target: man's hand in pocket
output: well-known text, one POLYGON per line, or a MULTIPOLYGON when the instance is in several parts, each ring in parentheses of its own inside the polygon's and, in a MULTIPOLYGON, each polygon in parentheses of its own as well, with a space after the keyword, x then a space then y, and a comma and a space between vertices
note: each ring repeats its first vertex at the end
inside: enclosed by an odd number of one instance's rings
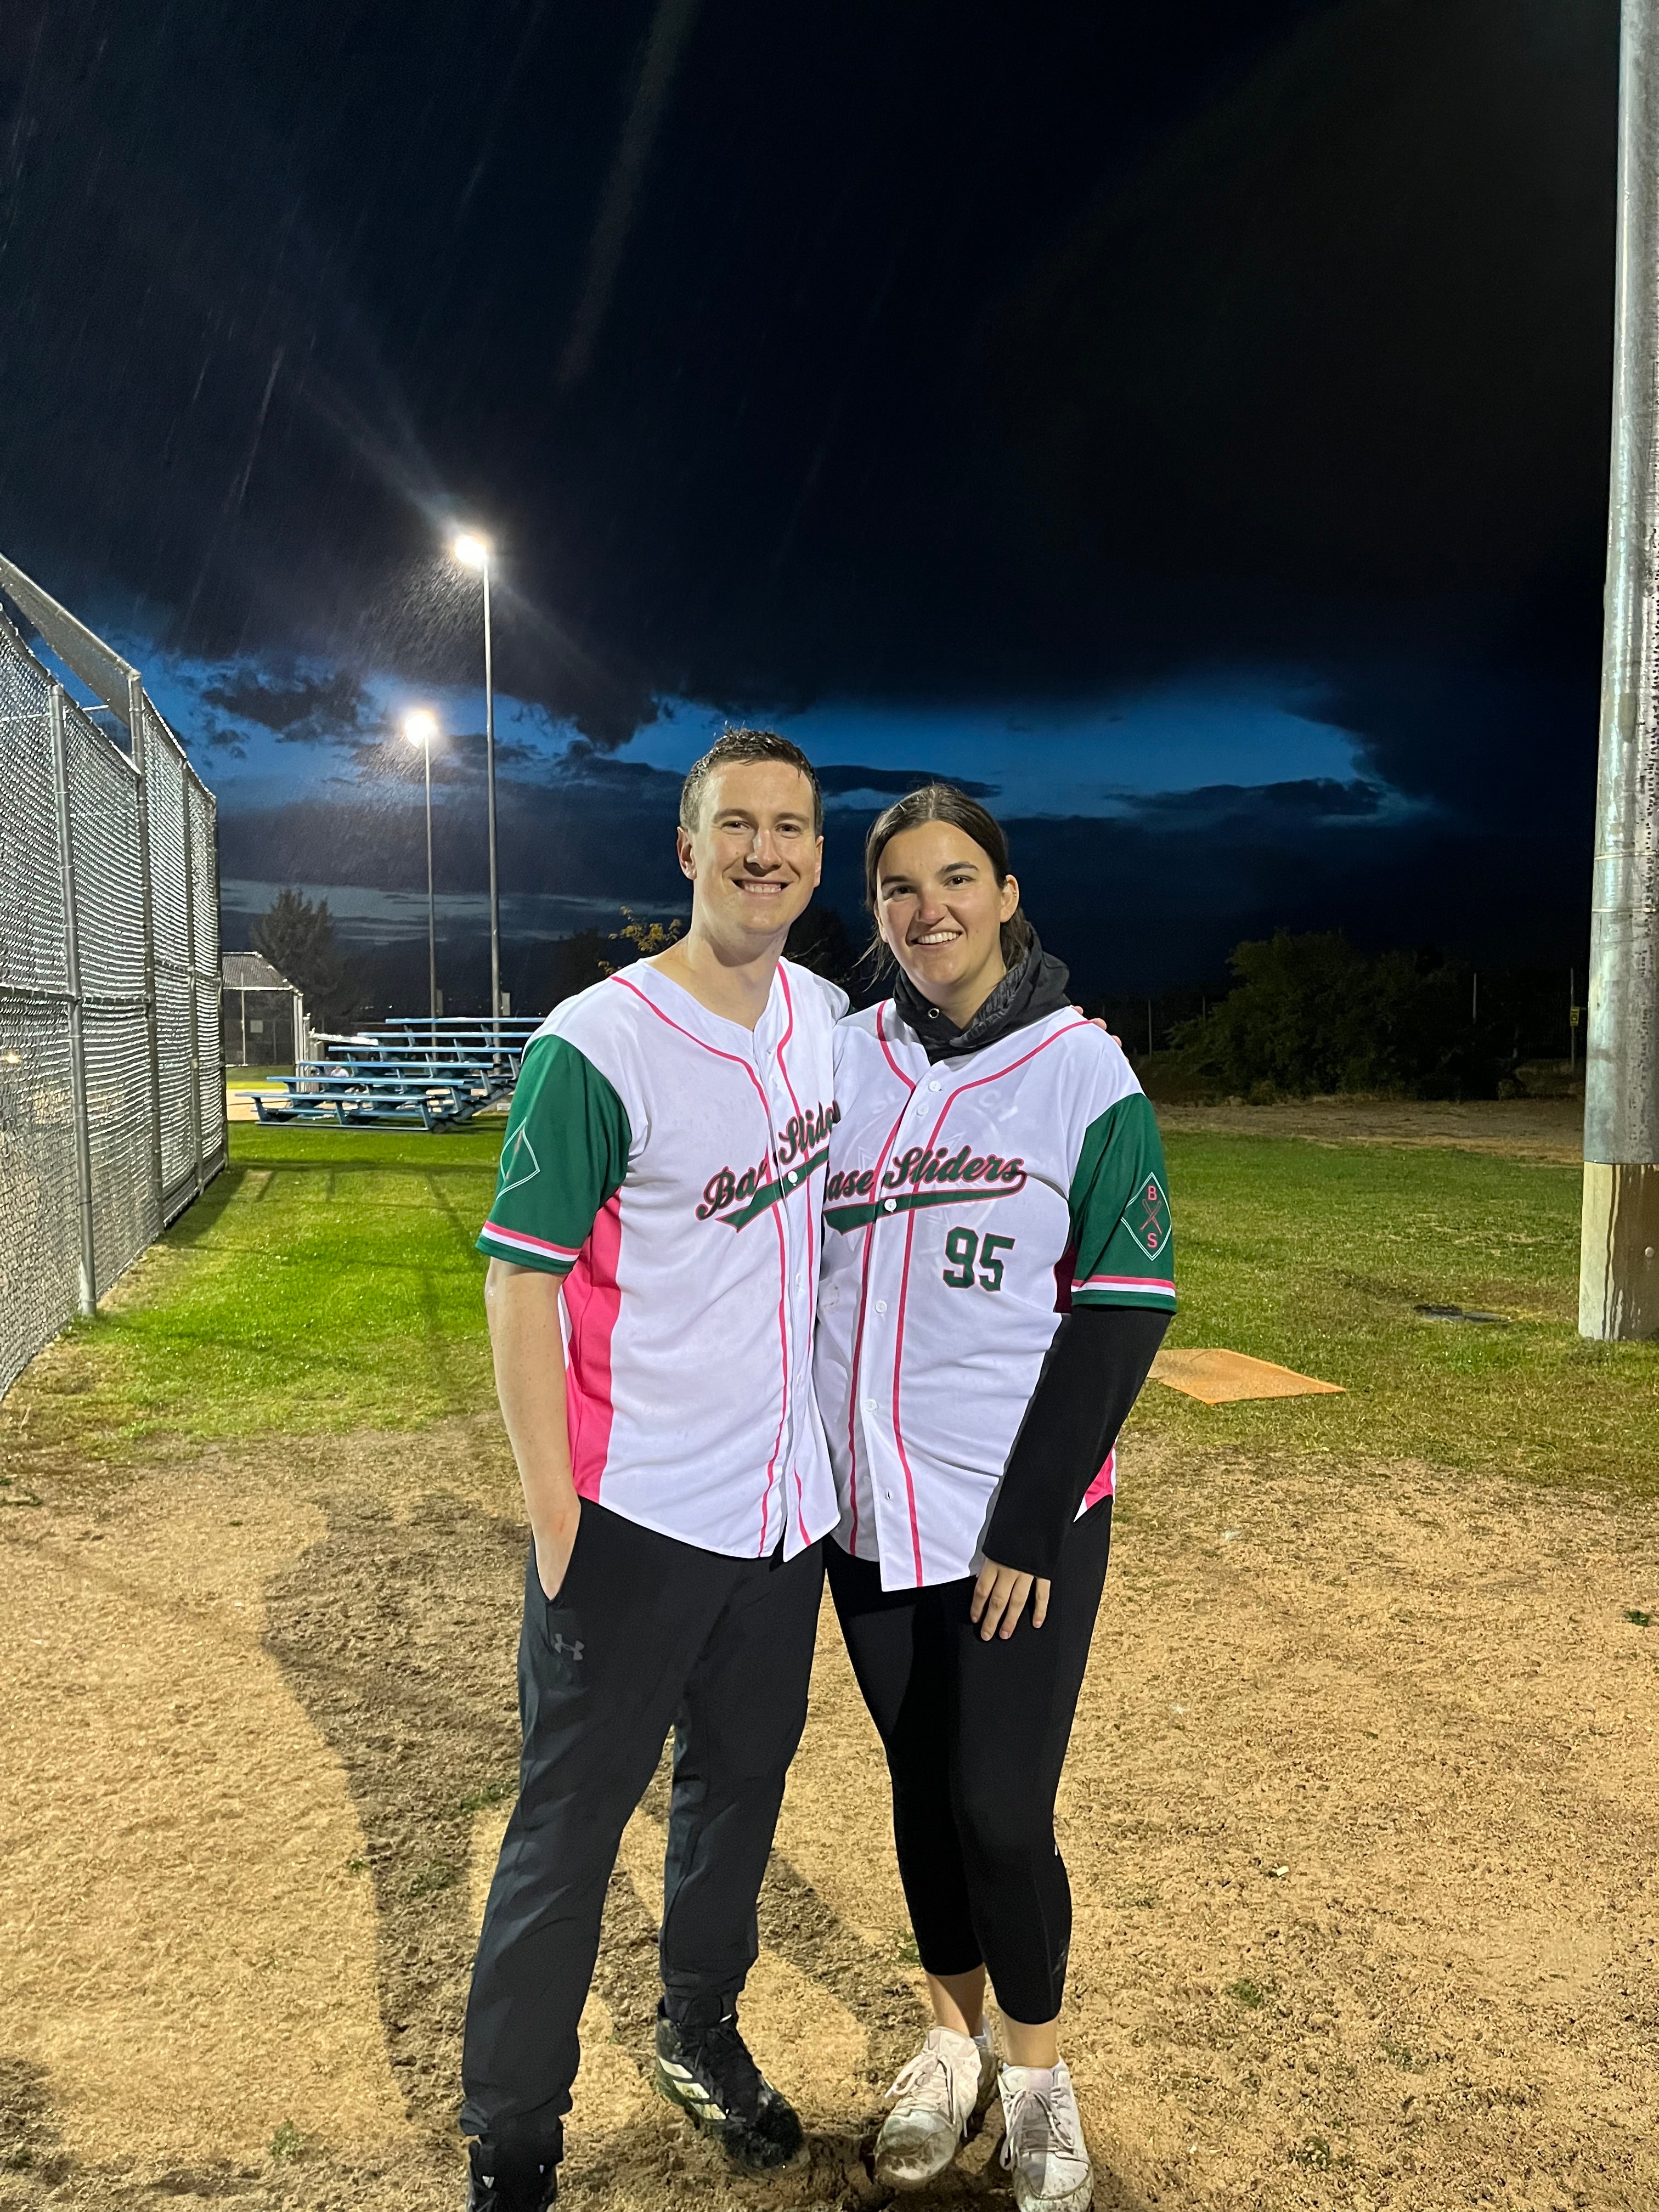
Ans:
POLYGON ((580 1502, 573 1499, 574 1511, 550 1529, 537 1533, 535 1542, 538 1576, 544 1595, 550 1603, 556 1601, 563 1584, 580 1524, 580 1502))

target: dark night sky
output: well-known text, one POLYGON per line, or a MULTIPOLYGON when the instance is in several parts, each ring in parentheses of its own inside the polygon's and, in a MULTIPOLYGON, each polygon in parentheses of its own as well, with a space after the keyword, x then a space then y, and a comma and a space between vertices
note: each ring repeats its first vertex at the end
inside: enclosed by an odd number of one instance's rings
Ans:
POLYGON ((228 941, 264 884, 325 884, 363 932, 406 928, 421 854, 410 750, 386 734, 401 704, 430 697, 446 722, 440 843, 448 928, 475 929, 483 872, 475 598, 441 556, 446 525, 475 518, 498 536, 508 926, 540 932, 677 896, 667 841, 677 775, 725 715, 781 721, 836 770, 828 895, 852 919, 857 838, 879 793, 927 769, 994 789, 1036 920, 1089 989, 1210 977, 1241 934, 1342 922, 1371 944, 1437 942, 1486 959, 1577 956, 1588 893, 1608 417, 1617 10, 1613 0, 1193 0, 1186 6, 757 5, 757 0, 403 0, 392 5, 17 0, 0 19, 0 546, 137 658, 221 799, 228 941))

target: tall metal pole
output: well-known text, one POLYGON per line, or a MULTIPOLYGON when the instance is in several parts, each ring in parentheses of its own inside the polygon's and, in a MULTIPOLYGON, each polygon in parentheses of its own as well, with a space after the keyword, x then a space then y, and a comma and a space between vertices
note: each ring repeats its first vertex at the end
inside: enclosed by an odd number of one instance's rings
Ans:
POLYGON ((435 957, 435 903, 434 879, 432 811, 430 763, 430 734, 423 739, 423 756, 425 770, 426 853, 428 900, 428 957, 429 1018, 434 1026, 433 1034, 435 1039, 435 1025, 438 1012, 435 957))
POLYGON ((49 696, 55 796, 64 904, 65 957, 69 996, 70 1094, 74 1126, 79 1251, 77 1303, 82 1315, 96 1311, 97 1291, 94 1195, 78 931, 78 894, 74 865, 64 692, 55 684, 49 696))
MULTIPOLYGON (((489 562, 487 556, 482 565, 485 684, 489 875, 490 934, 490 1009, 493 1020, 501 1015, 500 936, 497 860, 495 766, 494 735, 493 657, 489 562)), ((498 1027, 495 1033, 495 1046, 499 1049, 500 1034, 498 1027)))
POLYGON ((188 1016, 190 1025, 190 1123, 194 1156, 196 1191, 198 1197, 205 1186, 204 1166, 198 991, 198 896, 195 878, 191 785, 195 778, 187 763, 182 763, 180 788, 188 974, 188 1016))
POLYGON ((1659 0, 1622 0, 1613 443, 1588 1030, 1579 1328, 1587 1338, 1632 1340, 1659 1334, 1659 0))
POLYGON ((142 947, 149 1127, 147 1158, 156 1233, 163 1225, 163 1188, 162 1121, 153 896, 152 836, 153 749, 146 723, 144 695, 140 677, 135 671, 128 677, 127 719, 134 764, 137 771, 139 888, 142 908, 142 947))

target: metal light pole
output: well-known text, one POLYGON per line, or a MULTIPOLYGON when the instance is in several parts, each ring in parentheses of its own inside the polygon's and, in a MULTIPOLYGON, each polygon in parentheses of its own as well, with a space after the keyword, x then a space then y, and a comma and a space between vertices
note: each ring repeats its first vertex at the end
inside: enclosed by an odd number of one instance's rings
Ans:
POLYGON ((493 683, 493 649, 490 593, 491 544, 487 538, 468 532, 453 540, 452 553, 462 564, 477 568, 482 577, 485 697, 489 883, 490 930, 490 992, 492 1019, 501 1013, 493 683))
POLYGON ((1586 1338, 1645 1339, 1659 1333, 1659 0, 1622 0, 1613 416, 1588 1032, 1579 1328, 1586 1338))
POLYGON ((429 1018, 434 1025, 434 1042, 438 1005, 435 956, 435 904, 434 873, 430 752, 432 741, 438 731, 434 716, 424 710, 416 710, 405 717, 403 731, 409 740, 422 746, 425 775, 425 820, 427 879, 428 909, 428 961, 429 1018))

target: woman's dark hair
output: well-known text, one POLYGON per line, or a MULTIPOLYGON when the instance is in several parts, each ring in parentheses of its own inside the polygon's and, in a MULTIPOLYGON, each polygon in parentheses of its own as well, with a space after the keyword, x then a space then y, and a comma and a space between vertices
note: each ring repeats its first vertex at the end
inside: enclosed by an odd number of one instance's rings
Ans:
MULTIPOLYGON (((915 790, 887 808, 877 819, 867 836, 865 850, 866 904, 873 919, 876 915, 879 863, 886 845, 897 835, 929 822, 945 822, 958 828, 983 850, 990 860, 999 887, 1007 882, 1010 856, 1006 836, 999 823, 984 807, 954 787, 938 782, 915 790)), ((1006 968, 1016 968, 1024 958, 1034 939, 1022 907, 1017 906, 1014 914, 1000 926, 1000 951, 1006 968)), ((869 951, 878 973, 892 957, 877 927, 869 951)))

